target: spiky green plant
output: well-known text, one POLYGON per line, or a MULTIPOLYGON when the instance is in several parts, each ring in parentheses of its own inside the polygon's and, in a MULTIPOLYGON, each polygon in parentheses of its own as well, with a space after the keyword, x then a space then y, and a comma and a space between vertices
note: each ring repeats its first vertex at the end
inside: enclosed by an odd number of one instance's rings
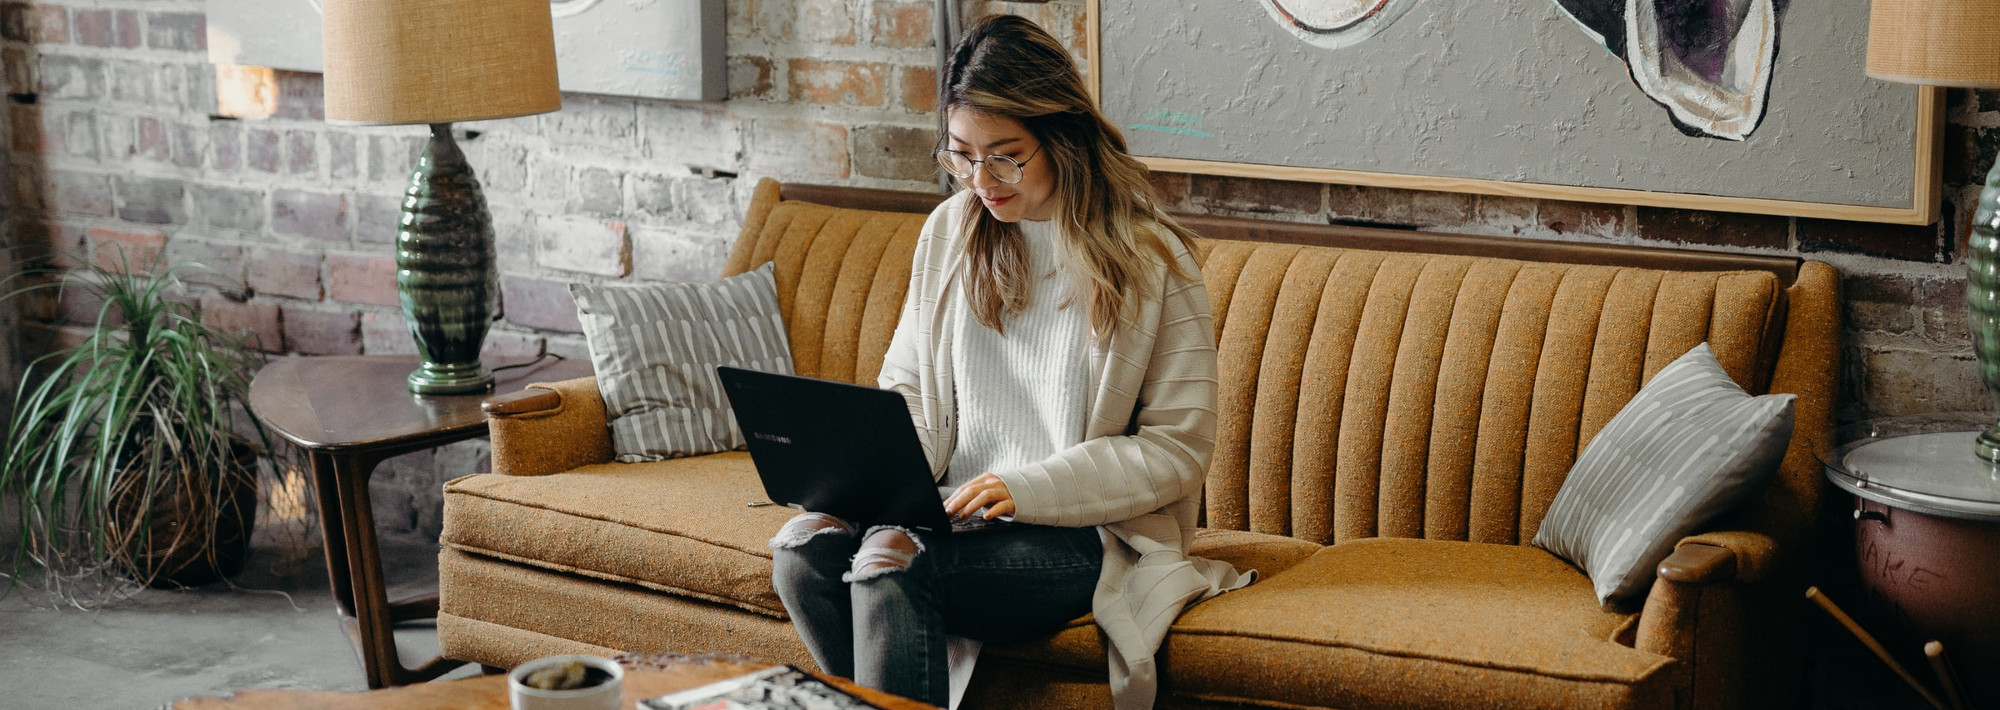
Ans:
POLYGON ((77 268, 31 267, 9 279, 14 288, 0 300, 41 292, 59 299, 72 290, 101 304, 93 328, 81 342, 36 358, 28 367, 15 400, 0 461, 0 492, 18 504, 21 546, 14 568, 17 582, 28 565, 42 569, 52 583, 80 589, 118 588, 117 579, 158 586, 193 568, 193 577, 215 576, 217 520, 246 482, 252 497, 251 509, 233 511, 254 520, 256 463, 239 431, 263 441, 262 428, 244 414, 249 380, 260 360, 248 344, 204 326, 190 302, 189 277, 208 270, 196 264, 149 264, 133 269, 120 255, 110 267, 83 259, 77 268))

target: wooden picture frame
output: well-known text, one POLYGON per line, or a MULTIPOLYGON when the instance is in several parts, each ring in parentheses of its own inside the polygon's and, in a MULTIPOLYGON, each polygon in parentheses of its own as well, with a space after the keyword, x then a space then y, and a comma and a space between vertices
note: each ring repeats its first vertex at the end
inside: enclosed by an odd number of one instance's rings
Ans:
MULTIPOLYGON (((1944 112, 1943 89, 1935 87, 1909 87, 1915 90, 1914 145, 1906 203, 1892 206, 1724 195, 1508 180, 1503 177, 1474 177, 1431 175, 1292 165, 1278 165, 1149 154, 1134 141, 1134 154, 1156 171, 1501 196, 1532 199, 1573 201, 1913 225, 1930 224, 1938 219, 1940 207, 1944 112)), ((1086 0, 1086 58, 1090 65, 1088 84, 1100 106, 1106 106, 1102 0, 1086 0)), ((1107 117, 1126 131, 1131 140, 1133 117, 1116 115, 1106 107, 1107 117)))

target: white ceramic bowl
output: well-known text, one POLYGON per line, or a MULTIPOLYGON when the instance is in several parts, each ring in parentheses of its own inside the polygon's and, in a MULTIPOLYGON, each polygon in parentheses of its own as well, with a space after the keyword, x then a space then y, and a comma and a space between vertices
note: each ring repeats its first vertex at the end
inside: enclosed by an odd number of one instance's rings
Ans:
POLYGON ((603 657, 574 655, 564 655, 541 658, 520 665, 508 674, 509 696, 512 710, 617 710, 621 709, 623 670, 617 663, 603 657), (605 671, 611 677, 600 684, 571 690, 544 690, 528 686, 523 682, 527 676, 545 667, 563 664, 572 660, 580 660, 587 666, 605 671))

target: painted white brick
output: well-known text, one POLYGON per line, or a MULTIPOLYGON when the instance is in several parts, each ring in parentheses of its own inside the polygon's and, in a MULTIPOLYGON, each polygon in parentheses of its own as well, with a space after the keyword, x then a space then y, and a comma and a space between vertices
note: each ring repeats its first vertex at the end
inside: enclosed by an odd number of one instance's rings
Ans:
POLYGON ((849 178, 851 171, 847 140, 847 128, 842 125, 787 118, 764 118, 754 120, 746 163, 749 172, 773 176, 781 180, 820 180, 849 178))
POLYGON ((690 221, 713 225, 732 225, 740 221, 742 208, 733 198, 733 180, 692 177, 676 182, 676 200, 690 221))
POLYGON ((676 282, 708 282, 718 278, 734 241, 734 234, 713 230, 662 228, 641 228, 632 232, 634 276, 642 280, 676 282))
POLYGON ((547 217, 536 221, 538 262, 546 268, 616 277, 622 277, 631 272, 632 252, 625 222, 571 217, 547 217))
POLYGON ((693 168, 736 172, 741 170, 743 159, 743 142, 739 118, 714 106, 697 107, 671 103, 649 103, 639 107, 641 153, 654 168, 676 163, 693 168))
POLYGON ((605 97, 575 94, 564 94, 563 108, 557 112, 541 115, 539 122, 542 134, 555 144, 596 150, 605 154, 628 155, 637 148, 637 101, 629 98, 605 97))

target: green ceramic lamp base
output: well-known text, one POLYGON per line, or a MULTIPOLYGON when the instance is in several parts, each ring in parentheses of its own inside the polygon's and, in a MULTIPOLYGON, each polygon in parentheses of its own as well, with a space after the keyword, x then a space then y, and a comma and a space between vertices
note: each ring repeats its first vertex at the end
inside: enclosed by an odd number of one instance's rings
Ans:
POLYGON ((406 321, 423 364, 407 378, 410 391, 420 394, 461 394, 483 392, 492 386, 493 376, 481 363, 480 355, 494 309, 496 290, 495 254, 491 221, 478 181, 452 137, 449 124, 434 124, 431 139, 414 170, 406 193, 397 240, 397 286, 406 321))
POLYGON ((1987 431, 1982 433, 1975 442, 1975 453, 1982 460, 1993 463, 2000 464, 2000 423, 1997 423, 1987 431))
MULTIPOLYGON (((2000 160, 1988 174, 1974 215, 1966 259, 1968 278, 1966 289, 1971 340, 1983 382, 2000 403, 2000 160)), ((1975 446, 1975 453, 1985 461, 2000 465, 2000 423, 1996 423, 1980 436, 1975 446)))
POLYGON ((408 376, 408 385, 411 392, 419 394, 467 394, 484 392, 493 386, 494 376, 479 362, 455 364, 425 362, 408 376))

